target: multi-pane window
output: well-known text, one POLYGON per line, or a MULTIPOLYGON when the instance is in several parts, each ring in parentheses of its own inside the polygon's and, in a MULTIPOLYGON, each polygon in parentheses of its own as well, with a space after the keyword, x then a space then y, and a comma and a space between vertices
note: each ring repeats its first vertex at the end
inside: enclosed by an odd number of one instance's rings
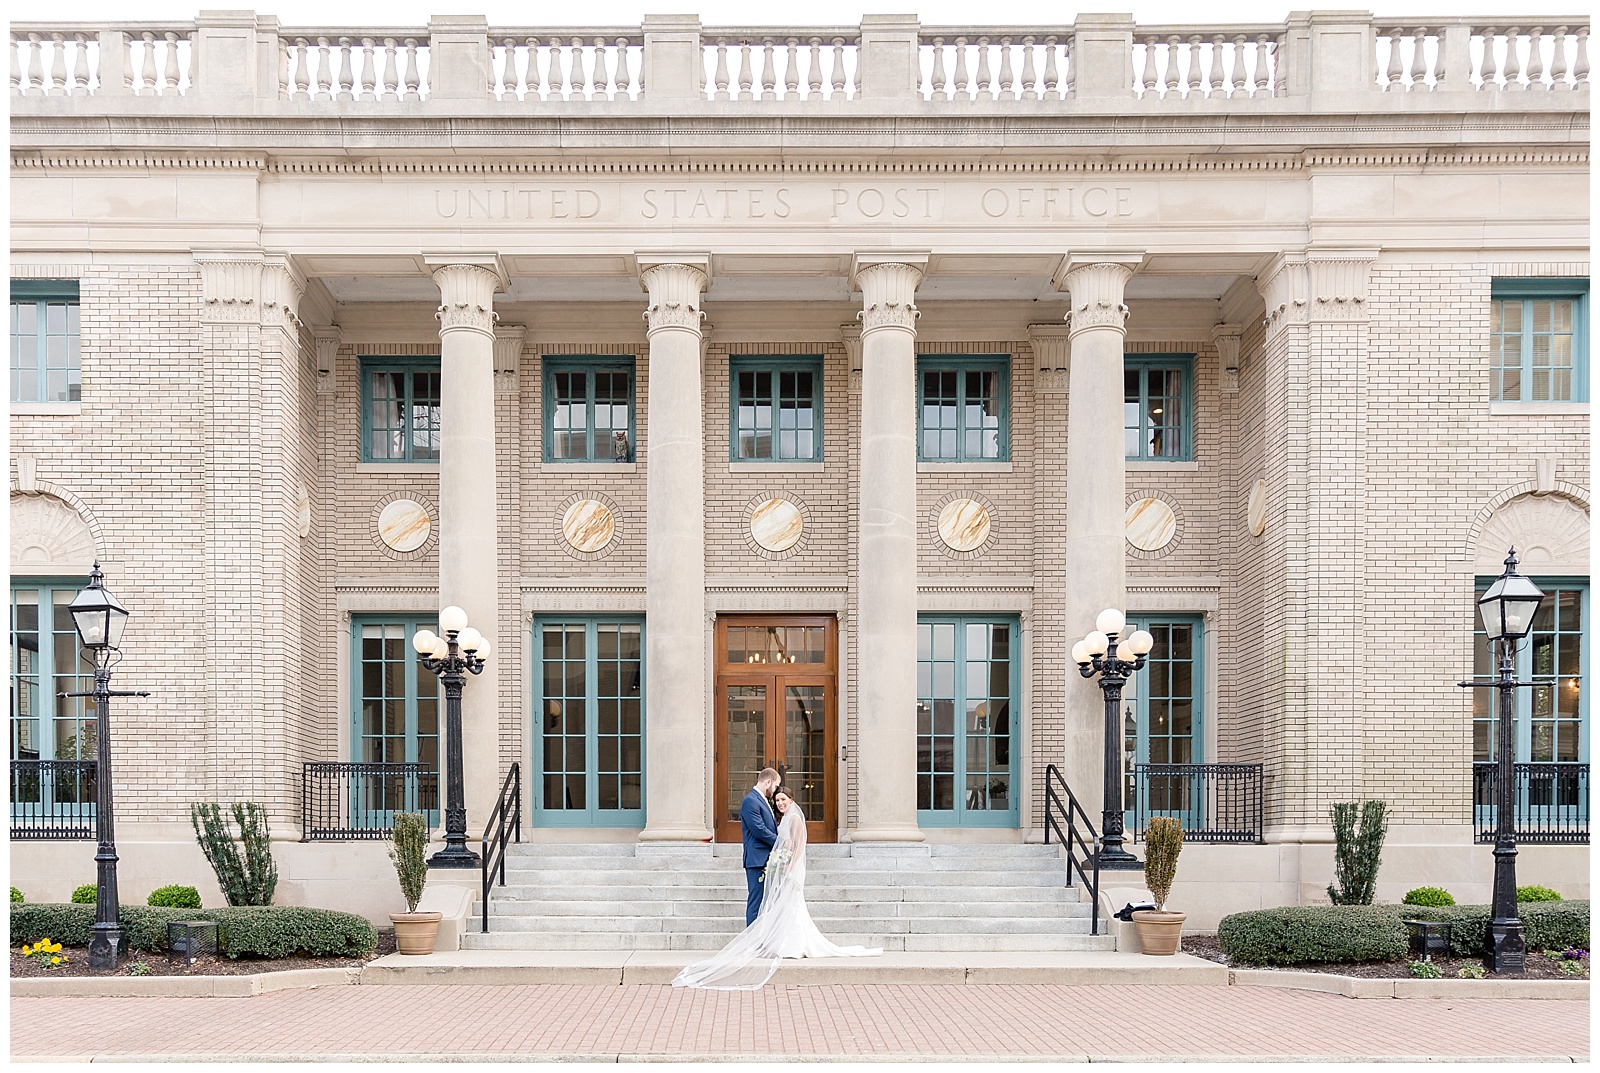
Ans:
POLYGON ((633 826, 643 823, 643 625, 638 619, 580 618, 548 618, 536 622, 534 646, 539 660, 538 732, 534 745, 538 783, 535 807, 543 823, 554 826, 633 826))
POLYGON ((1587 402, 1588 354, 1587 325, 1588 279, 1502 279, 1493 281, 1491 292, 1491 400, 1498 402, 1587 402))
POLYGON ((96 716, 90 697, 60 697, 59 693, 93 690, 93 665, 81 647, 68 607, 81 584, 59 581, 37 583, 13 581, 11 605, 11 759, 35 762, 13 776, 11 802, 14 811, 43 812, 59 818, 68 813, 80 818, 93 813, 94 782, 84 764, 97 760, 96 716))
POLYGON ((13 281, 11 285, 11 380, 10 401, 14 403, 73 403, 81 400, 81 381, 78 287, 77 281, 13 281))
POLYGON ((972 462, 1009 460, 1009 359, 1004 357, 972 357, 953 355, 920 356, 919 360, 918 459, 930 462, 972 462))
POLYGON ((420 666, 409 640, 421 627, 436 628, 434 617, 357 617, 353 623, 354 661, 352 748, 352 759, 359 765, 354 778, 354 815, 358 826, 386 826, 395 811, 421 811, 434 823, 437 819, 441 692, 436 676, 420 666))
POLYGON ((626 462, 634 459, 634 358, 585 358, 573 360, 545 359, 545 461, 568 462, 626 462))
POLYGON ((1131 461, 1187 461, 1192 459, 1191 377, 1192 359, 1185 356, 1152 355, 1127 357, 1124 366, 1124 421, 1126 458, 1131 461))
MULTIPOLYGON (((1546 595, 1535 617, 1529 637, 1516 645, 1516 680, 1537 682, 1532 688, 1515 690, 1515 763, 1585 762, 1588 755, 1587 699, 1584 687, 1588 661, 1588 586, 1586 582, 1535 579, 1546 595)), ((1497 759, 1498 725, 1498 700, 1493 689, 1474 689, 1473 760, 1489 763, 1497 759)), ((1480 617, 1474 639, 1475 673, 1481 680, 1497 673, 1480 617)))
POLYGON ((363 461, 388 462, 437 461, 440 454, 441 432, 441 377, 438 359, 406 361, 364 359, 362 365, 363 389, 363 461))
POLYGON ((1014 760, 1020 686, 1016 621, 984 617, 924 616, 918 622, 917 783, 919 822, 928 826, 1016 826, 1019 814, 1014 760))
POLYGON ((1155 641, 1144 666, 1124 695, 1124 808, 1143 817, 1172 815, 1191 830, 1205 825, 1202 783, 1189 772, 1150 772, 1144 780, 1135 779, 1134 765, 1190 765, 1202 762, 1202 703, 1203 699, 1202 626, 1198 616, 1167 616, 1129 625, 1128 631, 1144 627, 1155 641))
POLYGON ((734 461, 821 461, 821 363, 818 359, 785 357, 740 357, 730 360, 730 392, 732 432, 731 456, 734 461))

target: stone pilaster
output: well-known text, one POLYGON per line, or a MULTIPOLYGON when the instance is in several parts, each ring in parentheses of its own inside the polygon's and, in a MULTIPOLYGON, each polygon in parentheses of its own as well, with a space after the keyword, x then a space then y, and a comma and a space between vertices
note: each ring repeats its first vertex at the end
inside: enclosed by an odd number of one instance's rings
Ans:
POLYGON ((494 294, 507 284, 496 256, 451 254, 425 257, 440 292, 441 424, 439 495, 439 603, 463 608, 470 623, 491 640, 491 654, 482 673, 468 680, 462 697, 462 751, 468 838, 478 840, 499 790, 498 731, 500 652, 520 642, 502 631, 497 600, 499 577, 494 368, 495 331, 494 294))
POLYGON ((652 841, 698 841, 710 838, 709 724, 706 691, 708 650, 705 630, 699 628, 705 617, 704 485, 701 296, 709 281, 709 257, 640 255, 641 283, 648 293, 646 318, 649 349, 648 430, 645 450, 648 528, 646 554, 646 826, 639 837, 652 841))
POLYGON ((852 276, 864 299, 861 317, 861 397, 858 520, 858 628, 857 755, 868 762, 856 764, 858 811, 851 841, 922 841, 916 817, 916 633, 917 629, 916 522, 916 289, 927 262, 927 255, 857 254, 852 276))
MULTIPOLYGON (((1123 378, 1127 309, 1124 288, 1143 258, 1139 253, 1107 252, 1068 255, 1057 284, 1070 293, 1069 332, 1065 541, 1066 577, 1064 612, 1068 643, 1092 631, 1101 609, 1126 607, 1124 510, 1126 465, 1123 429, 1123 378)), ((1069 671, 1066 691, 1063 771, 1070 786, 1091 816, 1099 816, 1104 792, 1105 722, 1103 693, 1095 686, 1069 671)))

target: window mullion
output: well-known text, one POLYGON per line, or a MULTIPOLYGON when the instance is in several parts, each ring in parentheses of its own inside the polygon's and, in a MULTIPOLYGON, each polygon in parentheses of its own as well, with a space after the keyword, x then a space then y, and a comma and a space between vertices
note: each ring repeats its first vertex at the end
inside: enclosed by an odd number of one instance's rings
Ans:
MULTIPOLYGON (((954 696, 954 735, 952 753, 953 787, 953 801, 957 824, 964 823, 967 810, 965 805, 967 789, 966 769, 967 733, 966 713, 968 700, 966 684, 966 668, 967 664, 966 641, 967 618, 961 616, 955 623, 953 692, 954 696)), ((958 382, 957 401, 963 396, 958 382)), ((957 424, 959 443, 961 432, 959 416, 957 424)))
POLYGON ((585 724, 585 814, 592 823, 598 819, 599 786, 598 771, 598 730, 599 708, 598 685, 598 622, 591 620, 585 625, 585 701, 586 713, 585 724))
POLYGON ((1534 401, 1533 359, 1534 341, 1533 299, 1523 299, 1521 303, 1522 307, 1522 331, 1520 336, 1521 380, 1520 400, 1525 402, 1534 401))

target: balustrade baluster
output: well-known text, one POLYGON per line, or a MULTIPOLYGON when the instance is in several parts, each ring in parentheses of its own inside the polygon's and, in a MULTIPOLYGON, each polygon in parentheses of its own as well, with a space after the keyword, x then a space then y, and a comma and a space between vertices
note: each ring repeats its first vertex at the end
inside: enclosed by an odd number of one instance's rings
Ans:
POLYGON ((969 99, 971 88, 967 63, 967 40, 963 37, 957 37, 955 44, 955 55, 956 59, 953 90, 959 93, 961 99, 969 99))
POLYGON ((725 101, 731 99, 729 88, 731 80, 727 60, 726 39, 719 39, 717 47, 717 60, 715 74, 716 90, 714 100, 725 101))
POLYGON ((155 95, 157 91, 157 86, 155 56, 155 35, 147 30, 140 35, 143 46, 143 62, 140 69, 140 78, 141 86, 138 92, 142 95, 155 95))
POLYGON ((1016 98, 1012 65, 1011 42, 1009 37, 1002 37, 999 48, 1000 62, 999 72, 991 94, 992 99, 998 99, 1003 96, 1010 100, 1016 98))
POLYGON ((1044 63, 1039 95, 1040 99, 1061 99, 1063 87, 1058 64, 1057 53, 1058 40, 1054 35, 1046 37, 1044 45, 1044 63))
POLYGON ((992 91, 992 77, 990 73, 990 48, 989 39, 985 36, 980 36, 977 43, 977 51, 978 63, 976 75, 975 94, 974 99, 982 99, 986 91, 989 91, 989 99, 995 99, 998 95, 992 91))
POLYGON ((573 53, 575 54, 575 65, 580 73, 580 81, 577 88, 583 100, 594 100, 596 57, 589 54, 578 37, 574 37, 571 41, 573 53))
POLYGON ((11 45, 10 52, 10 91, 12 96, 24 95, 25 89, 23 81, 22 65, 19 56, 19 49, 26 49, 26 43, 18 39, 14 34, 8 37, 11 45))
POLYGON ((629 61, 629 48, 626 38, 620 37, 615 40, 616 62, 616 73, 615 78, 620 99, 632 100, 631 88, 632 76, 629 61))
POLYGON ((1201 61, 1202 45, 1201 36, 1197 34, 1191 36, 1186 49, 1188 64, 1188 74, 1185 97, 1193 96, 1208 88, 1202 84, 1202 65, 1201 61))
POLYGON ((740 69, 738 79, 739 90, 738 101, 748 101, 754 99, 752 91, 753 79, 752 69, 751 48, 748 39, 741 39, 739 54, 740 69))
POLYGON ((27 96, 43 96, 44 92, 42 46, 38 33, 29 33, 26 44, 28 79, 27 96))
POLYGON ((845 96, 846 77, 845 68, 845 38, 836 36, 832 40, 833 47, 832 74, 833 98, 842 100, 845 96))
POLYGON ((785 91, 783 99, 787 100, 798 99, 798 38, 792 36, 786 39, 786 60, 785 91))
POLYGON ((1558 26, 1554 32, 1552 42, 1553 46, 1550 73, 1552 90, 1566 90, 1570 88, 1566 81, 1567 72, 1566 39, 1568 31, 1567 26, 1558 26))
POLYGON ((1586 25, 1577 30, 1575 57, 1573 72, 1575 82, 1575 86, 1586 86, 1589 81, 1590 67, 1588 53, 1588 43, 1589 29, 1586 25))
POLYGON ((421 99, 421 87, 418 56, 419 44, 417 39, 408 37, 404 41, 403 53, 405 60, 404 100, 413 101, 421 99))
POLYGON ((1506 36, 1507 43, 1504 69, 1505 89, 1522 91, 1520 52, 1521 33, 1518 27, 1512 26, 1507 29, 1506 36))
POLYGON ((775 91, 776 79, 776 59, 771 38, 764 38, 759 46, 762 61, 760 80, 762 90, 760 99, 764 101, 771 101, 777 99, 775 91))
POLYGON ((332 100, 332 85, 331 66, 327 38, 318 36, 317 41, 317 56, 316 69, 313 79, 313 100, 332 100))
POLYGON ((377 99, 374 63, 374 42, 372 37, 361 37, 362 55, 361 91, 358 100, 372 101, 377 99))
POLYGON ((1041 99, 1047 90, 1039 85, 1038 86, 1034 53, 1036 39, 1032 36, 1026 36, 1023 40, 1022 48, 1023 62, 1021 80, 1021 99, 1032 100, 1041 99))
POLYGON ((1495 54, 1497 31, 1494 27, 1485 27, 1482 31, 1482 55, 1479 74, 1480 80, 1480 90, 1491 90, 1497 88, 1496 75, 1498 64, 1495 54))
POLYGON ((1399 88, 1404 88, 1401 82, 1403 68, 1401 53, 1401 44, 1403 29, 1396 27, 1386 32, 1389 44, 1389 54, 1385 72, 1385 93, 1399 88))
POLYGON ((1213 36, 1206 76, 1206 93, 1208 97, 1214 94, 1228 96, 1227 76, 1224 62, 1226 46, 1226 40, 1220 33, 1213 36))
POLYGON ((308 54, 310 46, 306 38, 300 36, 294 40, 294 77, 291 99, 305 100, 310 98, 310 77, 308 69, 308 54))
MULTIPOLYGON (((1410 90, 1417 91, 1428 88, 1427 78, 1429 71, 1426 53, 1427 28, 1418 26, 1413 33, 1413 57, 1410 72, 1410 90)), ((1439 52, 1442 56, 1442 47, 1439 52)), ((1438 84, 1437 78, 1434 84, 1438 84)))
POLYGON ((1142 98, 1157 88, 1158 80, 1156 61, 1156 51, 1157 45, 1154 37, 1144 39, 1144 55, 1140 73, 1136 75, 1138 95, 1142 98))
POLYGON ((46 95, 59 96, 67 94, 67 77, 65 59, 65 46, 62 34, 54 33, 51 37, 52 56, 49 83, 46 90, 46 95))
POLYGON ((1237 34, 1231 43, 1232 49, 1232 62, 1229 72, 1226 92, 1229 99, 1242 94, 1248 95, 1250 86, 1245 68, 1247 39, 1245 35, 1237 34))
POLYGON ((822 41, 821 37, 813 36, 809 40, 810 48, 808 74, 808 87, 805 99, 822 99, 823 95, 822 53, 821 51, 822 41))
POLYGON ((571 70, 573 58, 569 49, 556 38, 552 38, 549 51, 551 94, 551 99, 556 99, 558 93, 561 100, 571 100, 571 70))
POLYGON ((1176 95, 1178 87, 1182 84, 1182 77, 1180 71, 1180 61, 1181 43, 1178 35, 1169 35, 1166 54, 1167 68, 1165 82, 1165 96, 1176 95))
POLYGON ((1529 36, 1529 55, 1527 68, 1528 88, 1534 90, 1543 90, 1547 89, 1544 79, 1543 60, 1542 56, 1544 31, 1542 27, 1536 26, 1531 29, 1529 36))
POLYGON ((1283 97, 1287 92, 1287 72, 1283 63, 1282 59, 1286 46, 1287 34, 1280 34, 1273 43, 1273 48, 1269 57, 1272 74, 1272 91, 1274 97, 1283 97))
POLYGON ((75 58, 73 80, 69 92, 73 95, 90 95, 92 92, 90 83, 91 79, 88 57, 88 36, 78 32, 74 37, 75 58))
POLYGON ((169 91, 174 95, 178 95, 183 92, 180 85, 181 77, 179 58, 179 40, 177 34, 169 31, 165 34, 166 48, 166 84, 163 89, 163 95, 169 91))
POLYGON ((350 37, 339 37, 337 48, 337 83, 336 100, 347 101, 354 99, 355 77, 354 73, 351 41, 350 37))
POLYGON ((292 99, 293 93, 293 43, 280 38, 278 42, 278 58, 275 87, 277 98, 281 100, 292 99))
POLYGON ((494 99, 503 100, 516 94, 515 55, 515 38, 505 36, 497 45, 492 37, 490 41, 490 92, 494 99), (499 63, 498 69, 496 65, 497 56, 499 63))

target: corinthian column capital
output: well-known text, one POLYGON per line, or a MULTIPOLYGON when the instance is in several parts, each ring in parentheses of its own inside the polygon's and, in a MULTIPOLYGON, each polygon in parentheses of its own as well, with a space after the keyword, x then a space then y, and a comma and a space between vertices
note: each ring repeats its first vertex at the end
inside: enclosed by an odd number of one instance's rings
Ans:
POLYGON ((929 258, 927 253, 857 253, 852 268, 852 282, 863 294, 863 311, 857 315, 864 335, 885 327, 914 332, 916 319, 921 315, 914 304, 915 292, 921 280, 929 258))
POLYGON ((1129 310, 1124 300, 1126 283, 1144 260, 1144 254, 1134 251, 1107 251, 1081 254, 1068 254, 1056 276, 1056 286, 1070 295, 1069 327, 1071 336, 1090 329, 1111 328, 1119 332, 1124 331, 1129 310))
POLYGON ((690 330, 699 335, 705 315, 700 306, 700 296, 710 282, 709 255, 662 255, 640 254, 636 256, 639 264, 641 285, 649 294, 647 310, 644 314, 648 335, 666 329, 690 330))
POLYGON ((436 313, 441 334, 457 330, 474 331, 493 338, 496 315, 493 310, 493 295, 507 287, 507 279, 496 255, 492 255, 426 255, 425 260, 441 293, 441 304, 436 313))

